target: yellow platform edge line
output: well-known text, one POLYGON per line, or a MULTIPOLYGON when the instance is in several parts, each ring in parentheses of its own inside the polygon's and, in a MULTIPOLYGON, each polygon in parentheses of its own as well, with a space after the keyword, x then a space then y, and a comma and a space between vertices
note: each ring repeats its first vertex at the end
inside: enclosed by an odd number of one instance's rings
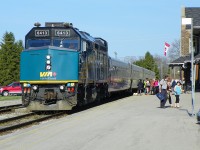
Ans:
POLYGON ((53 84, 62 83, 74 82, 78 82, 78 80, 57 80, 53 81, 49 80, 43 81, 22 81, 24 80, 20 81, 20 83, 24 83, 37 84, 44 84, 55 83, 53 84))

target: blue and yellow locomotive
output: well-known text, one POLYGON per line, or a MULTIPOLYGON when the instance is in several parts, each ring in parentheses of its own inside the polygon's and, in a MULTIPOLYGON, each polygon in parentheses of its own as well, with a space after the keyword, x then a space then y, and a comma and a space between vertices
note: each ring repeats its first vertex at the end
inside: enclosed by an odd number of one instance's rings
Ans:
POLYGON ((31 110, 70 110, 76 105, 81 106, 96 101, 98 102, 107 97, 112 93, 122 91, 132 93, 132 90, 138 86, 136 86, 138 79, 143 79, 147 77, 152 78, 156 75, 152 72, 143 68, 112 59, 108 55, 108 44, 103 38, 94 38, 87 33, 74 28, 71 23, 47 22, 44 27, 40 27, 40 23, 35 23, 35 27, 31 29, 25 38, 25 50, 21 53, 20 68, 20 82, 22 85, 22 103, 31 110))

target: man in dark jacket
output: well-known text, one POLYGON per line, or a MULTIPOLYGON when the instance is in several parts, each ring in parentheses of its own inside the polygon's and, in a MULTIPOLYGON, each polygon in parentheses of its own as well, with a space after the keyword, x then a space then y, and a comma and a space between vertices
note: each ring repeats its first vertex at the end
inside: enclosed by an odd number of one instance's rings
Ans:
POLYGON ((141 94, 142 90, 144 86, 144 84, 143 84, 141 79, 140 79, 137 85, 138 87, 138 94, 142 95, 141 94))

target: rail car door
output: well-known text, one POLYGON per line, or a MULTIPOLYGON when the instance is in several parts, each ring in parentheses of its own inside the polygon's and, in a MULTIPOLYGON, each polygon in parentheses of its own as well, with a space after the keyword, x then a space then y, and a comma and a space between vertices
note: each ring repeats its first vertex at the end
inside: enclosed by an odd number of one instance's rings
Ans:
POLYGON ((101 83, 106 82, 107 82, 108 76, 108 58, 107 54, 101 51, 96 51, 96 76, 97 82, 101 83))

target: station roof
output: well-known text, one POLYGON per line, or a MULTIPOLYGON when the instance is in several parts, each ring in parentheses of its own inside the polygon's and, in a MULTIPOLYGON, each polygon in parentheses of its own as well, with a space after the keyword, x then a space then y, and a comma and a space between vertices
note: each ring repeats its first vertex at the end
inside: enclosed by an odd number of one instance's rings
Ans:
POLYGON ((168 64, 171 66, 176 66, 183 65, 185 61, 190 61, 190 55, 185 55, 187 56, 182 56, 173 61, 168 64))
POLYGON ((193 26, 196 27, 200 27, 200 16, 199 18, 200 14, 200 7, 185 7, 185 17, 188 18, 193 18, 193 26))
MULTIPOLYGON (((193 18, 193 35, 195 35, 199 36, 200 34, 200 7, 186 7, 184 8, 185 14, 184 18, 193 18)), ((186 63, 191 63, 191 56, 189 53, 188 55, 182 56, 173 61, 169 63, 169 66, 180 66, 186 63)), ((200 63, 200 54, 197 54, 194 58, 195 63, 200 63)), ((190 26, 186 26, 186 29, 190 29, 192 27, 190 26)))
MULTIPOLYGON (((185 63, 190 63, 191 61, 191 56, 189 55, 185 55, 187 56, 182 56, 175 60, 169 63, 169 66, 180 66, 184 64, 185 63)), ((195 56, 194 59, 195 63, 200 63, 200 54, 199 54, 195 56)))
MULTIPOLYGON (((200 7, 185 7, 185 18, 193 18, 193 34, 196 35, 200 35, 200 16, 199 18, 200 14, 200 7)), ((186 29, 190 29, 191 27, 187 25, 186 28, 186 29)))

